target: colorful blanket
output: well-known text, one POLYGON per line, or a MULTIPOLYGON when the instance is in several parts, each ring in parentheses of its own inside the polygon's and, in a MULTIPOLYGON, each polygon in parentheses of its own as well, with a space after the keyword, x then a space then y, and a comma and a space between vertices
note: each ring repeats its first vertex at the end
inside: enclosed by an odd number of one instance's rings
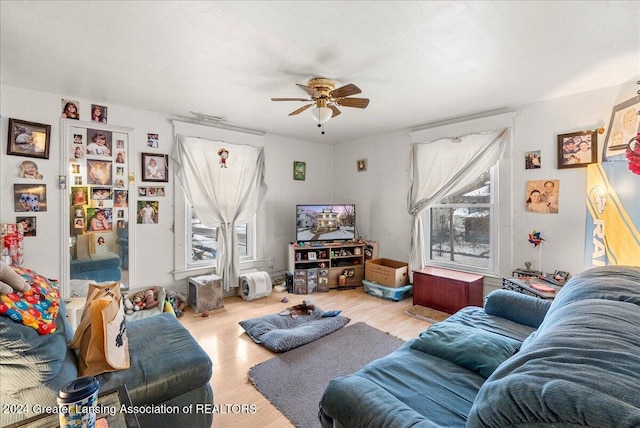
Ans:
POLYGON ((17 291, 4 295, 0 295, 0 314, 8 317, 15 321, 36 329, 39 334, 44 335, 55 332, 56 328, 55 320, 59 311, 60 301, 59 287, 57 281, 43 277, 31 270, 17 267, 12 267, 15 272, 23 277, 31 286, 30 290, 23 292, 17 291))

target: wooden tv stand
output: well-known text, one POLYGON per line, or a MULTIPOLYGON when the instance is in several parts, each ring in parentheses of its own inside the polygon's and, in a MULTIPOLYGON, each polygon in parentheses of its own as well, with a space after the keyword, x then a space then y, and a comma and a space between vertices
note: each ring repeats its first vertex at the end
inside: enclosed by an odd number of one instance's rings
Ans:
POLYGON ((432 267, 425 268, 413 271, 413 304, 427 307, 453 314, 464 307, 469 306, 483 306, 483 276, 479 275, 432 267))
POLYGON ((346 278, 345 283, 343 287, 361 286, 364 278, 365 261, 364 249, 365 243, 349 242, 345 243, 332 243, 313 245, 307 245, 301 246, 293 244, 289 244, 288 249, 288 271, 296 277, 295 272, 308 269, 328 270, 328 286, 331 288, 340 288, 339 277, 346 270, 353 270, 353 275, 346 278))

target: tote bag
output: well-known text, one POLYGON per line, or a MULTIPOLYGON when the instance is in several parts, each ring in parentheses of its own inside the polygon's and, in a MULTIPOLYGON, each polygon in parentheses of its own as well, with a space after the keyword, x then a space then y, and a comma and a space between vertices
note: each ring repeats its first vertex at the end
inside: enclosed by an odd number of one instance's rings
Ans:
POLYGON ((69 346, 73 349, 79 349, 79 376, 92 376, 107 372, 130 368, 130 364, 128 342, 125 323, 123 302, 118 282, 106 284, 98 284, 90 283, 87 299, 81 321, 69 346))

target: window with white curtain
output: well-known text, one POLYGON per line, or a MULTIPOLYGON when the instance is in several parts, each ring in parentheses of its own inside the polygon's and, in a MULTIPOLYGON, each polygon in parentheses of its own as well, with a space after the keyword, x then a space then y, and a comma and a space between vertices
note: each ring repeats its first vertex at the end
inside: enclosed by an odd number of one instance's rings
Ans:
MULTIPOLYGON (((222 242, 217 239, 217 227, 208 228, 204 226, 198 217, 193 214, 193 209, 183 188, 177 178, 174 196, 175 215, 174 224, 175 229, 174 274, 175 281, 189 277, 207 274, 214 272, 222 276, 218 271, 218 258, 223 258, 222 242)), ((210 141, 212 145, 223 140, 232 144, 260 147, 264 147, 264 137, 262 133, 257 131, 237 129, 227 129, 206 124, 188 122, 177 120, 172 120, 174 135, 191 136, 210 141)), ((238 255, 241 268, 245 269, 261 267, 264 262, 264 254, 262 234, 264 217, 263 207, 259 207, 254 216, 248 221, 244 220, 236 225, 238 255)), ((177 175, 180 167, 175 163, 173 170, 177 175)), ((219 167, 216 159, 215 166, 219 167)), ((235 149, 232 154, 235 158, 235 149)), ((174 162, 176 157, 171 156, 174 162)), ((190 164, 188 168, 194 167, 190 164)))
POLYGON ((426 260, 429 265, 479 272, 492 271, 495 263, 496 239, 495 226, 498 222, 499 211, 495 209, 498 200, 497 193, 497 167, 491 167, 479 175, 465 187, 445 196, 440 200, 424 211, 425 237, 426 260))
POLYGON ((411 162, 412 182, 408 197, 408 210, 413 219, 411 238, 410 268, 416 270, 428 265, 498 276, 501 271, 511 268, 513 264, 511 247, 513 218, 510 199, 511 189, 511 132, 516 113, 509 112, 410 132, 412 145, 411 162))
MULTIPOLYGON (((186 261, 189 268, 198 267, 208 265, 215 261, 217 253, 216 227, 211 228, 204 225, 197 216, 189 203, 186 201, 187 211, 190 215, 186 216, 187 224, 186 231, 191 233, 185 233, 185 247, 190 258, 186 261)), ((253 221, 240 225, 236 226, 236 232, 238 235, 238 244, 240 259, 242 261, 248 261, 254 259, 255 249, 255 241, 254 237, 255 225, 255 216, 253 221)))

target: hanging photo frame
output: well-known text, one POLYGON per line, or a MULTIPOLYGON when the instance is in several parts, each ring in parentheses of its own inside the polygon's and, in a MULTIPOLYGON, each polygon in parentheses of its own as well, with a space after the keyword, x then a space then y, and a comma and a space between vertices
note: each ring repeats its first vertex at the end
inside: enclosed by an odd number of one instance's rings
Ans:
POLYGON ((589 164, 597 162, 597 130, 590 130, 586 131, 581 131, 565 134, 557 135, 558 165, 558 169, 585 167, 589 164))
POLYGON ((142 181, 168 182, 168 176, 169 172, 168 167, 168 155, 149 153, 142 153, 141 158, 142 162, 141 166, 142 170, 142 181))
POLYGON ((619 104, 613 107, 611 118, 603 146, 602 161, 612 160, 610 158, 625 160, 625 152, 630 140, 640 132, 640 117, 637 112, 640 110, 640 97, 634 97, 619 104))

